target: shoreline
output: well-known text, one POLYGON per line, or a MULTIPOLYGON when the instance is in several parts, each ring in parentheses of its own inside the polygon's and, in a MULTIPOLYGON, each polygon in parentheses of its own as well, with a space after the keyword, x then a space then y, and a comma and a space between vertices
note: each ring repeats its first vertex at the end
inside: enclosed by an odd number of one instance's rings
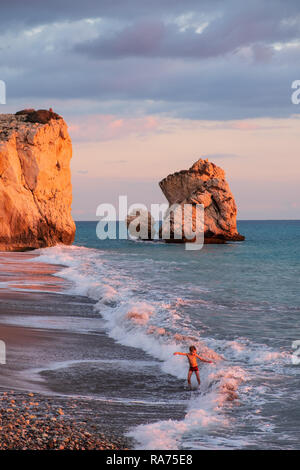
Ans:
MULTIPOLYGON (((116 427, 110 427, 99 419, 91 419, 94 411, 83 399, 58 395, 50 390, 43 384, 31 379, 28 367, 31 359, 35 361, 34 357, 38 351, 50 346, 59 347, 60 342, 73 341, 72 333, 48 329, 42 322, 35 328, 22 325, 28 316, 37 315, 41 318, 40 314, 48 311, 51 304, 51 297, 59 300, 62 307, 67 307, 69 298, 61 293, 72 284, 59 277, 53 276, 64 266, 33 262, 29 260, 38 256, 32 252, 20 253, 0 252, 0 339, 6 343, 6 365, 0 364, 1 377, 0 392, 0 450, 26 449, 31 450, 64 449, 75 450, 91 449, 104 450, 126 450, 132 447, 132 443, 121 430, 116 433, 116 427), (13 324, 17 317, 18 324, 13 324)), ((88 301, 86 305, 90 306, 92 302, 88 301)))
MULTIPOLYGON (((5 393, 12 391, 21 401, 26 401, 28 393, 33 393, 43 410, 49 404, 53 416, 58 405, 63 410, 65 419, 80 423, 85 422, 92 431, 85 445, 89 446, 91 439, 99 447, 104 447, 96 437, 103 434, 106 445, 113 445, 115 449, 135 449, 135 441, 126 434, 141 424, 152 423, 166 419, 182 419, 186 411, 186 397, 184 389, 178 391, 178 381, 175 377, 162 373, 159 362, 140 349, 121 345, 108 336, 102 316, 94 308, 95 301, 87 297, 71 293, 72 283, 54 274, 65 266, 30 261, 34 253, 0 253, 0 338, 6 342, 7 364, 0 366, 0 406, 5 393), (180 397, 172 402, 166 401, 166 391, 180 393, 180 397), (144 382, 154 384, 149 388, 144 386, 144 382)), ((48 426, 47 422, 38 420, 28 424, 29 428, 48 426)), ((15 420, 20 419, 21 404, 15 420)), ((4 441, 0 432, 0 442, 4 441)))

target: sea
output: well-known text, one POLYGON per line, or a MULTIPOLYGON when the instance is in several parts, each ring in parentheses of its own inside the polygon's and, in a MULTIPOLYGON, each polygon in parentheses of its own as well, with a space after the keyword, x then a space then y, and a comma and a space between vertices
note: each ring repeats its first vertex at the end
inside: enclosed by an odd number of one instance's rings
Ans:
POLYGON ((76 222, 76 237, 73 246, 56 246, 35 251, 37 261, 61 265, 61 269, 55 274, 69 282, 65 295, 85 296, 93 300, 92 308, 96 316, 91 327, 97 330, 97 321, 104 326, 105 334, 113 340, 114 356, 103 354, 100 361, 90 358, 85 364, 92 371, 77 393, 96 398, 101 395, 101 374, 96 374, 106 363, 112 375, 122 374, 122 386, 116 386, 110 395, 121 402, 131 403, 134 414, 134 403, 144 403, 158 409, 154 419, 130 426, 126 431, 137 449, 300 449, 300 439, 300 221, 271 221, 238 221, 238 231, 246 237, 246 241, 216 245, 205 245, 201 250, 189 251, 181 244, 168 244, 157 241, 115 240, 99 240, 96 235, 96 222, 76 222), (199 390, 193 376, 191 391, 187 386, 188 360, 183 356, 174 356, 173 352, 187 352, 190 345, 195 345, 200 356, 213 361, 212 365, 199 361, 201 384, 199 390), (177 406, 184 410, 180 418, 171 413, 177 406), (135 350, 134 357, 125 352, 135 350))

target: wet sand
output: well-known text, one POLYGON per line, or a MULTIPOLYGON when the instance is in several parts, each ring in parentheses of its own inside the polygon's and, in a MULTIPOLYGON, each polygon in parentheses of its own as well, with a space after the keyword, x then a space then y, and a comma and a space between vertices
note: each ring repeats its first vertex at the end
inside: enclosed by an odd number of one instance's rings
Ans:
POLYGON ((159 400, 166 385, 170 394, 178 391, 178 381, 170 376, 162 376, 158 363, 140 350, 120 345, 106 335, 101 317, 93 309, 93 302, 89 298, 64 293, 72 285, 59 277, 53 276, 61 267, 33 261, 34 253, 0 253, 0 339, 6 342, 6 365, 0 365, 0 392, 14 391, 21 403, 28 393, 34 393, 42 408, 47 405, 54 410, 59 406, 64 410, 64 418, 83 423, 93 433, 107 435, 106 441, 120 442, 120 448, 132 447, 135 443, 123 437, 131 427, 142 423, 156 421, 159 413, 160 419, 181 419, 184 414, 185 403, 170 402, 169 406, 159 400), (153 384, 152 389, 145 391, 144 380, 153 384), (133 369, 131 364, 136 364, 137 368, 133 369))

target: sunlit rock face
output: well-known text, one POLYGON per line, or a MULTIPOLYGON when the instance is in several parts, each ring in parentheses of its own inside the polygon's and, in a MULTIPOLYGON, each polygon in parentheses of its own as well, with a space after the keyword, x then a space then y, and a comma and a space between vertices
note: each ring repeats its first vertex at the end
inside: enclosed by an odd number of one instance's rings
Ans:
POLYGON ((25 250, 55 245, 56 243, 70 244, 74 241, 75 225, 71 215, 72 189, 71 183, 70 162, 72 155, 72 145, 65 121, 58 115, 52 111, 27 109, 15 114, 0 114, 0 250, 5 251, 25 250))
MULTIPOLYGON (((244 240, 244 237, 238 233, 236 223, 237 209, 235 201, 225 177, 225 172, 219 167, 207 160, 199 159, 190 169, 177 172, 166 177, 159 184, 170 205, 177 204, 184 206, 184 204, 190 204, 194 206, 198 204, 203 204, 204 208, 204 243, 224 243, 229 240, 234 241, 244 240)), ((165 241, 180 242, 174 235, 175 231, 175 226, 171 219, 170 235, 170 239, 165 241)), ((162 226, 161 233, 165 232, 167 220, 162 226)), ((190 241, 183 237, 181 241, 190 241)), ((197 225, 194 222, 193 231, 197 225)))
POLYGON ((155 221, 150 212, 146 211, 143 209, 135 209, 131 213, 127 215, 126 222, 129 233, 131 237, 136 238, 142 240, 152 240, 155 236, 156 231, 154 225, 155 221))

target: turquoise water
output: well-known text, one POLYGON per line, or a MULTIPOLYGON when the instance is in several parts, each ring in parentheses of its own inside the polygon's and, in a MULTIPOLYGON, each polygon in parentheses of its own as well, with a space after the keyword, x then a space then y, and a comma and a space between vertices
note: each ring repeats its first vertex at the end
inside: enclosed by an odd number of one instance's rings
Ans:
MULTIPOLYGON (((190 344, 195 344, 202 355, 214 360, 215 364, 201 366, 201 386, 199 391, 185 392, 186 414, 183 420, 160 421, 159 414, 156 423, 140 425, 130 431, 140 448, 298 448, 300 419, 299 400, 300 366, 292 363, 292 342, 300 338, 300 303, 299 296, 300 260, 300 221, 240 221, 238 229, 245 236, 247 241, 222 245, 206 245, 199 251, 186 251, 183 245, 169 245, 159 242, 139 242, 128 240, 111 240, 101 241, 96 238, 96 222, 78 222, 74 247, 57 247, 41 250, 41 260, 60 263, 68 266, 59 274, 73 281, 75 293, 87 295, 97 301, 95 308, 105 321, 107 334, 123 345, 139 348, 158 361, 167 381, 168 376, 177 377, 181 402, 188 367, 184 357, 173 356, 174 351, 186 351, 190 344)), ((168 403, 168 390, 163 390, 160 397, 168 403)), ((144 382, 145 391, 151 391, 151 383, 144 382)), ((170 398, 173 403, 176 398, 174 394, 170 398)))
POLYGON ((266 341, 271 344, 275 336, 282 346, 289 346, 295 337, 295 329, 299 326, 300 294, 300 221, 240 221, 239 232, 246 235, 246 242, 233 243, 225 245, 208 245, 199 251, 186 251, 182 245, 168 245, 160 243, 148 243, 123 240, 115 240, 99 241, 95 235, 95 222, 77 222, 75 245, 99 249, 108 252, 115 261, 120 255, 124 264, 128 264, 128 272, 135 271, 143 282, 152 285, 153 289, 160 291, 162 298, 164 294, 177 296, 186 290, 190 297, 194 298, 190 288, 197 286, 208 290, 200 296, 210 303, 209 318, 205 318, 206 308, 202 307, 202 315, 206 320, 206 327, 212 327, 225 337, 232 338, 232 335, 241 333, 241 329, 255 339, 257 332, 256 328, 260 329, 266 341), (149 279, 149 269, 153 271, 154 279, 149 279), (214 324, 219 314, 220 325, 214 324), (160 268, 154 268, 156 262, 160 268), (210 312, 212 304, 214 312, 210 312))

